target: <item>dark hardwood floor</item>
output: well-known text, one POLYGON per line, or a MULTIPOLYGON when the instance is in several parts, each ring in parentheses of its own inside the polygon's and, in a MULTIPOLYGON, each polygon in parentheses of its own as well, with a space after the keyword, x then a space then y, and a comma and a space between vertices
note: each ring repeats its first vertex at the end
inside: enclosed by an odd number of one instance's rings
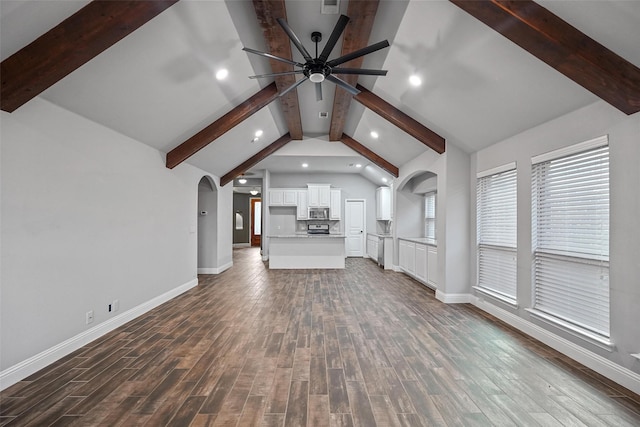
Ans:
POLYGON ((202 276, 199 286, 105 336, 0 393, 0 425, 155 426, 455 426, 487 425, 510 426, 640 426, 640 397, 507 326, 469 305, 444 305, 435 299, 433 292, 404 275, 383 270, 367 259, 348 259, 346 270, 268 271, 255 248, 234 250, 234 267, 218 276, 202 276))

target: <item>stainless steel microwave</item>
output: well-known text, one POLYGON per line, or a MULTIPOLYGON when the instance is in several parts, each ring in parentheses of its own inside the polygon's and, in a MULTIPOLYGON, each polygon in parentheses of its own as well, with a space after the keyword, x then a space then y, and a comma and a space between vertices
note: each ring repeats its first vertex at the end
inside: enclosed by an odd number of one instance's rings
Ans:
POLYGON ((308 214, 309 219, 318 220, 324 220, 329 219, 329 208, 309 208, 309 216, 308 214))

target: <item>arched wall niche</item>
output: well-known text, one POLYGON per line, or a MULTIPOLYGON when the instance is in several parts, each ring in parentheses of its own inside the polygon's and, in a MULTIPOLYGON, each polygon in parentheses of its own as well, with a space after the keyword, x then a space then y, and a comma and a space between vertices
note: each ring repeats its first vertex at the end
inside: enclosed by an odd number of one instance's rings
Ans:
POLYGON ((218 269, 217 243, 218 237, 218 189, 212 177, 205 175, 200 180, 198 184, 198 199, 197 226, 198 242, 197 247, 198 257, 198 274, 210 274, 217 273, 218 269))
POLYGON ((395 203, 396 235, 399 237, 424 237, 425 229, 424 221, 425 215, 424 194, 433 191, 437 191, 437 174, 431 171, 425 170, 417 170, 406 176, 399 184, 395 194, 395 203))

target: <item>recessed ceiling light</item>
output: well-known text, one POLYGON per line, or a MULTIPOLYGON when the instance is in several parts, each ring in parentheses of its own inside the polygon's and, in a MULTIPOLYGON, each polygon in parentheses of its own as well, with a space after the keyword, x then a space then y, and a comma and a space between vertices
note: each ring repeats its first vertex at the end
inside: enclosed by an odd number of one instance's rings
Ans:
POLYGON ((304 168, 307 168, 308 166, 308 164, 306 163, 302 163, 302 165, 300 165, 304 168))
POLYGON ((421 78, 417 75, 411 75, 409 79, 410 84, 414 86, 419 86, 423 83, 422 82, 421 78))
POLYGON ((371 131, 371 133, 370 134, 372 138, 376 139, 380 136, 379 135, 376 131, 371 131))
POLYGON ((355 166, 356 168, 360 168, 363 166, 360 164, 356 164, 355 166))
POLYGON ((387 178, 383 177, 382 180, 382 182, 386 182, 385 183, 388 181, 387 178))
POLYGON ((226 69, 221 69, 216 72, 216 79, 219 80, 225 80, 228 75, 228 70, 226 69))
POLYGON ((245 178, 241 178, 237 180, 239 181, 238 182, 241 184, 246 184, 247 180, 245 178))
POLYGON ((263 130, 260 130, 260 129, 255 132, 255 137, 261 137, 263 134, 263 130))

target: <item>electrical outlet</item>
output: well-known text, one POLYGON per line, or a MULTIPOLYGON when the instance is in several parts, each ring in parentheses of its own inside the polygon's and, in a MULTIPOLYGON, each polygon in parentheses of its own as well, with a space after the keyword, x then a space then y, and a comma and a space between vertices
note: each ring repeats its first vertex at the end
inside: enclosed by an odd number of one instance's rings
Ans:
POLYGON ((119 310, 119 300, 117 299, 115 300, 114 300, 112 304, 113 310, 114 312, 119 310))
POLYGON ((86 324, 89 324, 93 322, 94 320, 94 314, 93 310, 89 310, 91 311, 86 312, 86 324))

